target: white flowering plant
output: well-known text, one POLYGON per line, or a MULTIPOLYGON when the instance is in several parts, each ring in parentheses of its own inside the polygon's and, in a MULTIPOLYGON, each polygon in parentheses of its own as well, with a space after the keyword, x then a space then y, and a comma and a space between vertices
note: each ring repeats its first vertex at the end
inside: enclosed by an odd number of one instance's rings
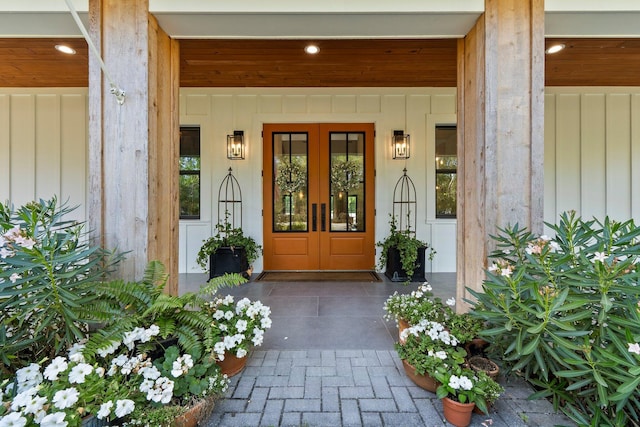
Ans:
POLYGON ((402 344, 396 342, 396 349, 401 360, 405 360, 415 368, 416 374, 428 375, 435 379, 435 374, 440 367, 448 368, 464 364, 466 352, 460 345, 459 340, 453 335, 440 323, 424 319, 416 325, 411 326, 401 332, 400 337, 402 344))
POLYGON ((507 372, 518 372, 537 389, 532 398, 546 397, 579 425, 621 425, 640 424, 640 402, 637 392, 640 381, 640 370, 635 345, 640 339, 640 229, 633 220, 615 221, 607 217, 603 220, 583 220, 573 211, 561 214, 558 224, 546 224, 553 236, 537 235, 516 225, 504 228, 494 237, 496 249, 491 255, 488 271, 481 292, 469 289, 476 301, 472 314, 488 324, 480 335, 491 343, 489 352, 498 356, 507 372))
POLYGON ((438 398, 442 398, 446 397, 461 403, 473 403, 484 413, 488 412, 486 397, 487 391, 493 381, 489 378, 480 381, 476 373, 472 370, 461 365, 456 365, 452 367, 440 367, 435 374, 435 377, 440 384, 435 392, 438 398))
POLYGON ((384 304, 385 315, 384 316, 386 320, 405 320, 411 325, 417 325, 421 320, 425 319, 438 322, 445 321, 453 312, 438 298, 433 298, 432 287, 428 282, 424 282, 415 289, 409 293, 400 293, 396 291, 388 297, 384 304))
POLYGON ((40 365, 35 363, 18 370, 13 381, 5 380, 0 394, 3 404, 0 408, 0 426, 80 426, 84 416, 92 415, 99 419, 121 424, 125 421, 135 420, 137 411, 169 404, 183 404, 180 398, 196 396, 218 395, 226 390, 229 381, 220 372, 212 357, 208 365, 200 363, 196 367, 191 354, 180 354, 177 346, 167 347, 162 358, 154 361, 147 354, 136 352, 136 344, 151 341, 161 331, 155 324, 148 328, 136 328, 126 334, 122 342, 115 342, 98 352, 93 359, 85 357, 83 344, 74 344, 66 357, 59 356, 40 365))
POLYGON ((209 314, 212 321, 210 335, 208 343, 218 360, 224 360, 226 351, 240 358, 245 357, 252 347, 262 345, 265 330, 270 328, 272 323, 270 316, 271 312, 269 307, 264 305, 259 301, 251 301, 247 298, 243 298, 236 302, 234 296, 228 295, 224 297, 218 296, 202 308, 209 314))

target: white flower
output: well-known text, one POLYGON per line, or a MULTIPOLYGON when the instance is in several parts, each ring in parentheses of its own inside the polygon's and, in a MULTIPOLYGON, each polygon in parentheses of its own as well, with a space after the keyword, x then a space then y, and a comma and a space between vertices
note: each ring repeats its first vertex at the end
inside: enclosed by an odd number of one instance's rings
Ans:
POLYGON ((447 358, 447 354, 445 351, 441 350, 435 352, 434 356, 442 360, 448 359, 447 358))
POLYGON ((10 407, 14 411, 18 411, 22 408, 26 407, 37 393, 37 387, 32 387, 24 391, 20 392, 14 397, 10 407))
POLYGON ((32 414, 36 414, 42 410, 44 406, 47 402, 47 398, 42 396, 36 396, 31 397, 33 398, 25 405, 24 409, 24 413, 27 414, 31 413, 32 414))
POLYGON ((40 426, 43 427, 65 427, 69 424, 65 419, 66 414, 63 412, 57 412, 45 416, 41 421, 40 426))
POLYGON ((464 390, 470 390, 473 388, 473 384, 471 380, 468 377, 464 376, 459 377, 460 387, 461 388, 464 390))
POLYGON ((460 387, 460 378, 455 375, 451 375, 448 385, 455 390, 459 389, 460 387))
POLYGON ((227 305, 233 304, 234 300, 234 298, 232 295, 228 295, 223 299, 222 300, 222 304, 227 305))
POLYGON ((37 380, 42 381, 42 376, 40 373, 40 367, 37 363, 32 363, 27 366, 16 371, 16 376, 19 383, 26 382, 32 380, 37 380))
POLYGON ((12 412, 0 418, 0 427, 22 427, 26 426, 27 418, 23 417, 21 412, 12 412))
POLYGON ((446 304, 450 306, 455 306, 456 302, 455 298, 451 297, 453 298, 450 298, 446 300, 446 304))
POLYGON ((225 312, 224 316, 226 320, 231 320, 234 316, 234 315, 233 311, 229 311, 231 310, 225 312))
POLYGON ((555 241, 551 241, 549 244, 551 250, 555 251, 559 251, 560 249, 560 245, 555 241))
POLYGON ((122 400, 117 400, 116 403, 115 415, 119 418, 123 417, 133 412, 135 408, 135 402, 129 399, 124 399, 122 400))
POLYGON ((54 381, 58 379, 59 373, 63 372, 68 368, 68 364, 65 358, 58 356, 52 360, 50 364, 45 368, 44 373, 44 378, 50 381, 54 381))
POLYGON ((269 329, 272 325, 272 321, 270 318, 266 317, 261 319, 261 327, 264 329, 269 329))
POLYGON ((20 236, 15 239, 16 243, 23 247, 27 249, 32 249, 33 247, 36 243, 36 241, 30 238, 20 236))
POLYGON ((102 367, 96 367, 95 370, 96 374, 101 378, 104 377, 105 373, 105 369, 102 367))
POLYGON ((79 394, 78 390, 73 387, 58 391, 54 394, 52 401, 57 409, 64 409, 72 407, 78 400, 79 394))
POLYGON ((224 354, 226 347, 224 342, 220 341, 221 342, 217 342, 214 346, 214 351, 219 355, 224 354))
POLYGON ((640 344, 638 343, 630 343, 628 344, 629 348, 628 351, 635 354, 640 355, 640 344))
POLYGON ((11 273, 10 280, 13 284, 14 283, 18 280, 22 278, 22 276, 21 275, 17 273, 13 273, 12 275, 11 273))
POLYGON ((495 263, 493 263, 488 269, 489 272, 495 273, 499 271, 500 270, 499 266, 495 263))
POLYGON ((243 332, 247 330, 247 325, 248 325, 247 321, 243 319, 239 319, 236 323, 236 328, 238 332, 243 332))
POLYGON ((592 261, 594 263, 597 261, 604 263, 606 259, 606 256, 604 252, 595 252, 592 261))
POLYGON ((82 351, 83 353, 85 347, 83 344, 75 343, 69 350, 68 354, 69 356, 69 360, 72 362, 82 363, 85 362, 84 355, 83 357, 82 351))
POLYGON ((230 336, 225 336, 223 340, 224 344, 226 349, 230 350, 231 349, 235 346, 235 341, 234 337, 230 336))
POLYGON ((104 419, 110 416, 111 410, 112 409, 114 405, 113 401, 110 400, 102 404, 101 405, 99 410, 96 416, 99 419, 104 419))
POLYGON ((141 368, 139 372, 145 379, 154 380, 160 377, 161 376, 161 372, 154 366, 151 366, 147 367, 141 368))
POLYGON ((93 370, 92 366, 88 364, 84 363, 80 363, 72 368, 69 374, 69 383, 76 383, 81 384, 85 382, 85 377, 90 374, 93 370))
POLYGON ((160 333, 160 329, 158 325, 152 324, 147 330, 149 335, 152 336, 156 336, 160 333))
POLYGON ((216 310, 216 312, 214 312, 213 317, 214 319, 219 320, 223 318, 224 316, 224 311, 222 310, 216 310))
POLYGON ((239 348, 237 351, 236 356, 238 358, 243 358, 247 355, 247 351, 243 348, 239 348))
POLYGON ((547 235, 541 235, 540 238, 540 240, 547 242, 551 240, 547 235))

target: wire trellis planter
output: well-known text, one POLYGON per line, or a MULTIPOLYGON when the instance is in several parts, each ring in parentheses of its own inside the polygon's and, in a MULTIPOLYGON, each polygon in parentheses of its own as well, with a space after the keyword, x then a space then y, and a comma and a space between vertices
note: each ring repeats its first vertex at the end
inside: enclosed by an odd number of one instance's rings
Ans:
POLYGON ((218 197, 218 223, 229 223, 232 228, 242 228, 242 195, 240 186, 237 180, 232 173, 232 168, 229 168, 227 176, 223 180, 219 188, 218 197))
POLYGON ((396 218, 398 231, 410 231, 415 237, 417 222, 417 210, 416 191, 414 183, 407 174, 407 169, 403 168, 403 174, 395 185, 393 196, 393 217, 396 218))

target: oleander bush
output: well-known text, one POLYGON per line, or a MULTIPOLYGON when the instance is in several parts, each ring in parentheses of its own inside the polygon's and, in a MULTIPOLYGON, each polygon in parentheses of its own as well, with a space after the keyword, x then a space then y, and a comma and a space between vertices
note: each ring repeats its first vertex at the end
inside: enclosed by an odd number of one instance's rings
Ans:
POLYGON ((481 335, 491 342, 490 350, 502 361, 507 371, 520 374, 538 389, 531 398, 546 397, 579 425, 604 426, 637 426, 640 422, 640 366, 640 274, 638 263, 640 259, 640 230, 632 220, 620 222, 609 219, 584 221, 572 211, 562 214, 558 225, 548 224, 555 237, 537 236, 517 225, 501 229, 499 235, 493 237, 497 248, 490 256, 493 262, 488 269, 482 292, 470 291, 477 301, 473 314, 486 322, 488 326, 481 335))

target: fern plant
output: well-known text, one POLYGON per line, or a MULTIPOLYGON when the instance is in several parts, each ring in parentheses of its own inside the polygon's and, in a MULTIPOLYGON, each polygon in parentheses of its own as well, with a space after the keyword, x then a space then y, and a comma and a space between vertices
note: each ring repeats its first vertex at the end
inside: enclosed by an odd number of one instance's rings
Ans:
MULTIPOLYGON (((165 340, 171 339, 169 346, 175 341, 183 351, 190 354, 195 358, 201 357, 206 350, 210 349, 209 344, 212 340, 211 333, 211 318, 205 310, 201 310, 207 303, 209 297, 216 293, 220 288, 236 286, 247 281, 240 274, 230 274, 214 278, 196 294, 191 292, 178 296, 168 295, 163 292, 167 279, 164 267, 159 261, 151 261, 147 267, 142 280, 137 282, 125 282, 118 280, 98 284, 95 290, 100 297, 93 306, 86 309, 102 313, 112 313, 111 317, 102 319, 107 325, 92 335, 85 348, 90 355, 98 350, 108 347, 112 342, 121 340, 124 333, 136 327, 147 327, 155 323, 160 329, 159 337, 165 340)), ((138 347, 142 350, 152 351, 158 345, 163 346, 162 342, 149 342, 138 347)))

